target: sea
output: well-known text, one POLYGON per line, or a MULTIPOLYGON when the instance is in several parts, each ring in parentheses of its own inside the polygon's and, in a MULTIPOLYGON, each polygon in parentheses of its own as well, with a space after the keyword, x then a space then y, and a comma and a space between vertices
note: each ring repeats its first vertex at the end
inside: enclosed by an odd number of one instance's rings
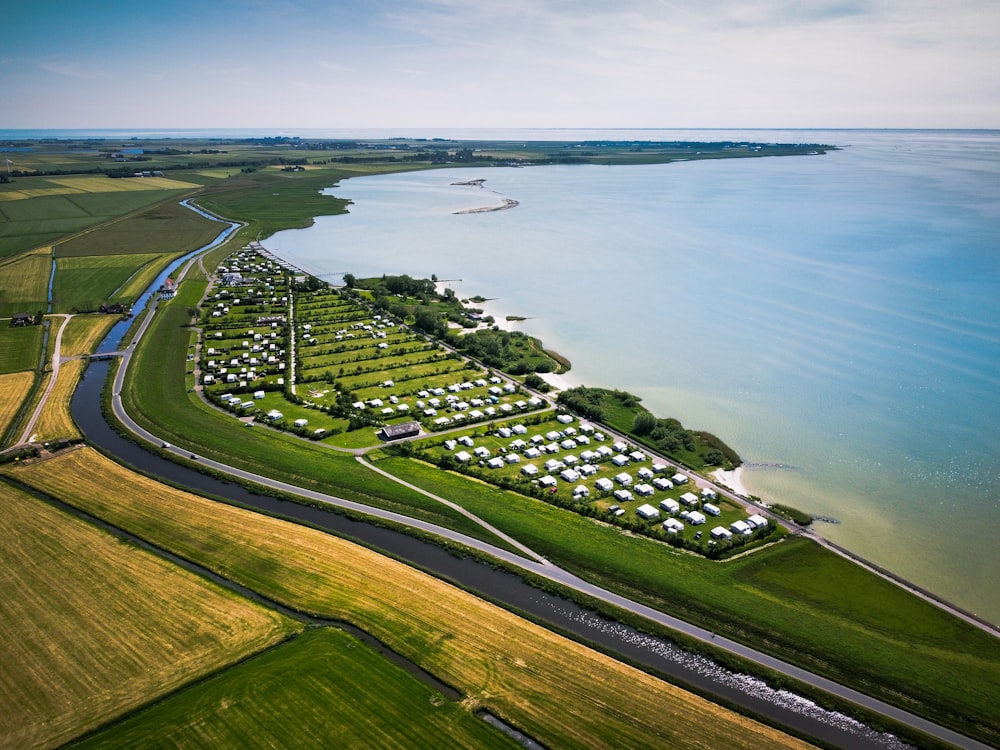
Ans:
POLYGON ((1000 131, 794 130, 768 131, 434 131, 435 137, 541 140, 732 141, 829 144, 838 149, 807 156, 704 160, 640 166, 477 167, 351 178, 328 190, 352 201, 347 215, 319 217, 312 228, 280 232, 264 244, 299 267, 338 283, 342 274, 436 276, 463 297, 486 296, 483 308, 502 323, 508 315, 528 318, 515 325, 572 361, 568 383, 624 389, 639 396, 650 411, 717 434, 743 456, 743 485, 767 502, 787 504, 828 520, 816 522, 819 534, 982 618, 1000 624, 1000 372, 1000 131), (455 213, 502 203, 516 199, 517 207, 495 212, 455 213), (454 183, 485 179, 482 188, 454 183))

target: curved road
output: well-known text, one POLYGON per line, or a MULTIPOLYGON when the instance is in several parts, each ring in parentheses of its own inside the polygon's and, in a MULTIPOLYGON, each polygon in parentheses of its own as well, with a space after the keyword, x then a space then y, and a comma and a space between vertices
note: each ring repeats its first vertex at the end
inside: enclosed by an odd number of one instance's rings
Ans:
MULTIPOLYGON (((201 457, 199 462, 218 471, 277 491, 344 508, 430 533, 502 560, 508 564, 638 615, 786 675, 957 746, 977 750, 987 750, 988 746, 908 712, 756 650, 703 629, 594 585, 555 565, 505 535, 500 535, 526 553, 527 558, 458 532, 400 514, 299 487, 201 457)), ((123 355, 123 361, 114 378, 112 406, 114 414, 131 432, 154 445, 163 446, 164 442, 134 421, 125 411, 120 396, 126 374, 136 342, 143 336, 158 308, 158 300, 151 303, 132 343, 123 355)), ((165 449, 182 457, 190 456, 190 451, 171 446, 165 449)), ((430 495, 441 502, 454 507, 442 498, 430 495)))

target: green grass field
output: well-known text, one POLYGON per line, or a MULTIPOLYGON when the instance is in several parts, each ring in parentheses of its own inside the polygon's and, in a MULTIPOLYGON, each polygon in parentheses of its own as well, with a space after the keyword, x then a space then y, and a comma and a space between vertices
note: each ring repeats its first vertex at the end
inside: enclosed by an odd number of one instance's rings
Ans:
POLYGON ((76 745, 82 749, 165 746, 176 748, 230 747, 251 748, 292 747, 380 748, 399 747, 440 747, 515 748, 519 746, 460 706, 448 700, 347 633, 333 628, 324 628, 302 634, 294 640, 186 690, 76 745))
POLYGON ((30 311, 33 315, 37 310, 47 307, 48 283, 52 268, 52 259, 49 253, 38 252, 12 258, 0 265, 0 317, 9 316, 16 312, 30 311))
POLYGON ((103 303, 122 300, 130 301, 118 291, 148 264, 156 263, 162 256, 151 254, 102 255, 57 258, 55 280, 53 286, 53 307, 57 312, 96 311, 103 303))
MULTIPOLYGON (((198 248, 214 239, 224 227, 218 222, 207 219, 175 202, 157 204, 93 232, 88 232, 55 245, 56 257, 63 258, 79 256, 158 253, 156 254, 178 255, 198 248)), ((171 195, 158 194, 161 201, 171 195)), ((101 196, 110 201, 116 196, 101 196)))
POLYGON ((12 328, 4 322, 0 327, 0 374, 17 372, 27 370, 34 370, 38 367, 43 337, 43 329, 42 325, 12 328))
MULTIPOLYGON (((5 185, 0 185, 0 258, 40 246, 52 244, 69 235, 101 224, 180 194, 191 188, 116 191, 112 192, 85 192, 82 187, 75 191, 41 177, 20 177, 5 185)), ((122 182, 107 180, 108 184, 122 182)))

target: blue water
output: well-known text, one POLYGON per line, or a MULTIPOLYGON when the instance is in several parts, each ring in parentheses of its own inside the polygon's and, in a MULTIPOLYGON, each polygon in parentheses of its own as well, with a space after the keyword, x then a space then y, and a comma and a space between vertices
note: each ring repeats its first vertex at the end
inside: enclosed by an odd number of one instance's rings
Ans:
POLYGON ((322 273, 436 275, 465 296, 495 297, 488 312, 531 316, 521 327, 573 361, 572 381, 622 388, 640 395, 651 410, 723 436, 746 460, 745 485, 763 498, 841 520, 820 529, 825 536, 982 616, 1000 622, 1000 590, 993 575, 1000 563, 995 537, 1000 505, 1000 132, 818 131, 680 133, 670 130, 652 136, 835 143, 844 149, 817 156, 694 162, 632 167, 556 167, 449 170, 351 179, 330 191, 355 202, 346 216, 320 218, 312 229, 279 233, 266 245, 301 268, 322 273), (520 201, 518 208, 492 213, 454 215, 455 210, 499 203, 504 196, 520 201), (484 190, 449 184, 477 177, 487 178, 484 190))

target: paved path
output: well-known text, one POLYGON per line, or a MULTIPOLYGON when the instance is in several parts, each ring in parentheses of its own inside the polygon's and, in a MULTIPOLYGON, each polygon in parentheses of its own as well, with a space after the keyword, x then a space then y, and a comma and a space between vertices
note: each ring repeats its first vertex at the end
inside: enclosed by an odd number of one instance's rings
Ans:
POLYGON ((57 381, 61 360, 61 341, 63 333, 72 316, 71 314, 49 314, 49 317, 61 317, 62 321, 57 332, 53 351, 51 373, 47 386, 26 425, 23 433, 17 445, 23 445, 30 442, 40 415, 57 381))

